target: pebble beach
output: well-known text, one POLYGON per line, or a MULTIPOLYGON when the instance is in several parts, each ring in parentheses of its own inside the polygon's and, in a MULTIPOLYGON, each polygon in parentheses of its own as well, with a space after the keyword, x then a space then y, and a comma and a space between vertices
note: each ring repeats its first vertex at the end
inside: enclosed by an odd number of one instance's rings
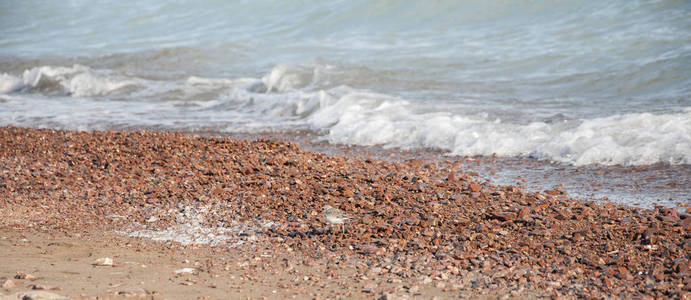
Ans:
POLYGON ((690 299, 691 295, 691 209, 656 206, 651 210, 602 202, 576 201, 558 188, 539 192, 528 191, 519 186, 494 186, 459 168, 460 163, 414 159, 398 161, 306 151, 295 144, 264 139, 252 141, 169 132, 133 131, 75 131, 0 127, 0 247, 7 262, 0 263, 0 298, 15 299, 33 290, 80 299, 134 296, 159 299, 221 298, 225 297, 322 299, 349 298, 420 299, 475 298, 491 299, 654 298, 690 299), (342 225, 329 225, 321 212, 329 204, 354 218, 342 225), (144 279, 160 278, 154 283, 144 279))

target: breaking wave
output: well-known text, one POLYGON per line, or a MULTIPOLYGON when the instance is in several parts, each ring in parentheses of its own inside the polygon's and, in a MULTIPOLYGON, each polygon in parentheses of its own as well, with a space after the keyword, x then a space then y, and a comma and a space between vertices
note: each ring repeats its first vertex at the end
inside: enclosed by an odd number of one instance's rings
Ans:
POLYGON ((322 139, 332 143, 409 148, 439 148, 456 155, 477 155, 526 156, 576 165, 597 164, 610 165, 691 164, 691 108, 661 113, 630 113, 591 118, 558 118, 554 120, 503 120, 501 115, 475 112, 467 106, 445 103, 428 103, 332 83, 328 67, 313 68, 278 65, 261 78, 206 78, 194 76, 173 80, 154 80, 123 75, 107 70, 98 70, 80 65, 69 67, 42 66, 25 70, 21 76, 0 74, 0 93, 7 109, 0 113, 2 123, 42 127, 48 118, 52 126, 81 129, 103 128, 103 124, 135 126, 157 126, 162 128, 183 129, 209 127, 219 131, 236 131, 272 128, 308 128, 321 133, 322 139), (102 112, 103 105, 116 100, 124 103, 107 106, 108 111, 95 118, 83 118, 85 114, 102 112), (31 102, 32 96, 60 95, 38 106, 31 102), (23 113, 27 115, 38 114, 44 118, 15 118, 23 113))

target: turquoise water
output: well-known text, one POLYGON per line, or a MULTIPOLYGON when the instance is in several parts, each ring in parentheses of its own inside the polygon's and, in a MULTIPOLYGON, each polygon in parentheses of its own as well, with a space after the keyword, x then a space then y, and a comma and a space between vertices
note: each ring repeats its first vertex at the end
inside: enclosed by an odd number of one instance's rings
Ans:
POLYGON ((459 155, 492 155, 531 158, 574 165, 614 165, 691 164, 691 1, 330 1, 139 1, 135 4, 119 1, 7 1, 0 2, 0 124, 73 129, 143 128, 240 132, 309 130, 330 143, 425 149, 438 148, 459 155))

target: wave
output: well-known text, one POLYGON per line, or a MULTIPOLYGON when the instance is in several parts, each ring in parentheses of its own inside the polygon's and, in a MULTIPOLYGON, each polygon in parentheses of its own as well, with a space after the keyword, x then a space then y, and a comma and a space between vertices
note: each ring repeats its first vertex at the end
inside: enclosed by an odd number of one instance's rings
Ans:
POLYGON ((485 118, 444 112, 416 113, 409 103, 366 94, 356 93, 345 95, 330 106, 318 110, 309 120, 318 128, 327 128, 326 140, 335 143, 366 145, 381 145, 389 147, 415 148, 426 147, 447 150, 456 155, 477 155, 528 156, 540 159, 547 159, 575 165, 599 164, 608 165, 645 165, 658 163, 681 164, 691 164, 691 108, 679 113, 657 115, 649 113, 618 115, 602 118, 564 121, 557 123, 535 122, 527 124, 506 123, 485 118))
POLYGON ((12 124, 12 116, 62 114, 51 119, 51 126, 85 129, 96 127, 102 129, 103 123, 124 124, 129 128, 140 126, 176 129, 191 129, 212 126, 217 131, 237 131, 276 128, 307 128, 319 132, 322 139, 331 143, 408 148, 434 148, 446 150, 453 155, 479 155, 524 156, 576 165, 598 164, 609 165, 691 164, 691 108, 658 113, 628 113, 592 118, 568 118, 562 115, 549 120, 533 121, 503 120, 490 112, 474 110, 467 106, 442 102, 425 102, 342 85, 335 85, 328 74, 335 71, 328 66, 314 67, 279 65, 260 78, 207 78, 195 76, 172 80, 149 80, 120 74, 107 70, 97 70, 81 65, 69 67, 42 66, 25 70, 21 76, 0 74, 0 89, 7 112, 0 112, 1 123, 12 124), (93 123, 82 124, 84 112, 98 112, 98 107, 117 98, 119 104, 108 105, 108 112, 88 120, 93 123), (57 100, 30 106, 34 93, 57 100), (80 99, 78 105, 68 99, 80 99))
POLYGON ((262 78, 263 88, 257 88, 260 82, 252 81, 254 91, 235 87, 224 96, 225 100, 234 103, 256 119, 263 115, 265 124, 277 124, 276 120, 292 121, 292 124, 303 124, 324 134, 323 138, 331 143, 408 148, 436 148, 446 150, 455 155, 479 155, 526 156, 577 165, 595 164, 612 165, 645 165, 658 163, 691 164, 691 108, 680 111, 661 114, 643 113, 622 114, 598 118, 532 122, 527 123, 503 122, 486 114, 477 115, 465 113, 457 108, 439 104, 435 107, 389 95, 341 86, 320 90, 324 83, 320 82, 319 69, 278 65, 262 78))
POLYGON ((61 94, 70 95, 78 97, 97 96, 101 96, 110 94, 130 88, 136 88, 139 84, 136 80, 120 78, 117 78, 111 75, 103 75, 95 73, 88 67, 80 65, 75 65, 71 67, 57 67, 45 66, 32 68, 24 71, 23 76, 14 76, 6 73, 0 74, 0 94, 7 94, 17 92, 33 92, 45 94, 61 94))
POLYGON ((64 96, 96 99, 100 97, 121 97, 126 96, 132 98, 157 98, 161 100, 182 100, 199 97, 208 92, 229 87, 240 87, 252 91, 264 91, 265 87, 261 84, 261 80, 251 78, 229 79, 209 79, 193 76, 183 80, 156 80, 118 74, 114 71, 101 69, 93 69, 87 66, 76 64, 71 67, 53 66, 43 66, 26 69, 21 76, 4 73, 0 74, 0 94, 25 93, 31 93, 49 96, 64 96))

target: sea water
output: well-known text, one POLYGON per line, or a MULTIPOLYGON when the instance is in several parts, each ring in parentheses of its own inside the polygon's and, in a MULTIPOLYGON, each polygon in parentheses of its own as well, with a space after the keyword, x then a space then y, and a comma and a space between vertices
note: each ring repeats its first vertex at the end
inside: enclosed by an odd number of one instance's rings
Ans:
MULTIPOLYGON (((220 134, 310 131, 319 142, 425 151, 433 148, 457 156, 494 155, 507 160, 524 160, 572 168, 604 170, 642 168, 653 171, 651 176, 675 169, 665 182, 675 184, 674 202, 689 202, 691 178, 691 2, 687 1, 376 1, 135 1, 69 1, 9 0, 0 2, 0 125, 87 130, 102 129, 148 129, 216 132, 220 134)), ((664 188, 645 195, 655 198, 669 198, 664 188)), ((526 166, 516 168, 517 177, 536 168, 526 166)), ((628 170, 612 175, 627 182, 628 170)))

